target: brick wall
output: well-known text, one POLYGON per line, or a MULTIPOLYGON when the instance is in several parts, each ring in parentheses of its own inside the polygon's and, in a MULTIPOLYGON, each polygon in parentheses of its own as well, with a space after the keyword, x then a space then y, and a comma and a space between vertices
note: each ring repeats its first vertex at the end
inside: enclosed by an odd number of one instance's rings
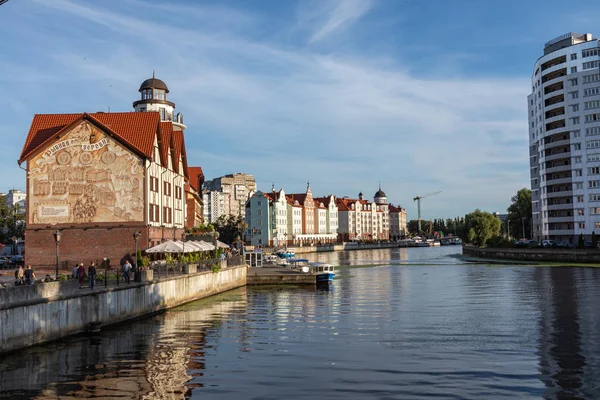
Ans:
MULTIPOLYGON (((59 267, 62 273, 70 273, 75 263, 83 263, 87 266, 92 261, 97 261, 106 258, 110 259, 112 267, 120 264, 125 258, 133 255, 135 251, 133 233, 137 231, 141 232, 138 242, 138 248, 144 249, 148 247, 148 228, 144 226, 124 226, 126 227, 74 228, 62 228, 59 249, 59 267)), ((25 265, 31 264, 34 269, 40 270, 47 269, 54 270, 56 263, 56 247, 53 234, 57 229, 27 229, 25 235, 25 265)))

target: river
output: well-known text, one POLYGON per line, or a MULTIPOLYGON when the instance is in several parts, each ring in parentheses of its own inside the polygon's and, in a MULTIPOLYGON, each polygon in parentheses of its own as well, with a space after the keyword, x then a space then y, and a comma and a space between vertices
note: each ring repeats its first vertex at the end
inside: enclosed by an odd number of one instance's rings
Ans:
POLYGON ((340 266, 330 290, 287 286, 242 288, 167 311, 159 315, 116 326, 92 336, 82 335, 29 349, 0 358, 0 399, 37 398, 208 399, 600 399, 600 269, 472 264, 461 261, 459 246, 448 247, 371 250, 306 255, 313 260, 330 261, 340 266))

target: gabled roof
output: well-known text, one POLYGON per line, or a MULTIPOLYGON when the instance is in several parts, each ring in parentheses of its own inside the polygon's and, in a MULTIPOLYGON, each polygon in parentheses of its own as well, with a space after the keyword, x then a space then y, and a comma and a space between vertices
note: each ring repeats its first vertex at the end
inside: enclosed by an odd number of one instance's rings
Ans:
POLYGON ((285 196, 289 198, 293 201, 291 202, 297 201, 302 205, 303 205, 307 195, 304 193, 300 194, 288 194, 285 196))
MULTIPOLYGON (((163 167, 168 168, 168 159, 169 151, 172 147, 173 127, 171 122, 161 122, 160 125, 161 129, 160 130, 161 133, 159 137, 161 142, 160 149, 161 160, 163 167)), ((175 169, 175 163, 173 160, 173 151, 171 151, 171 157, 174 171, 175 169)))
POLYGON ((189 179, 190 184, 198 193, 201 189, 205 178, 201 167, 188 167, 189 179))
POLYGON ((160 114, 156 112, 122 112, 120 113, 104 113, 52 114, 38 114, 34 116, 27 138, 23 147, 19 162, 22 163, 38 150, 45 148, 45 145, 58 138, 78 122, 86 119, 108 133, 113 135, 129 146, 135 151, 148 158, 152 158, 153 152, 154 140, 159 130, 160 114))
POLYGON ((174 151, 175 162, 173 166, 174 171, 175 171, 182 175, 188 178, 188 170, 183 131, 173 131, 173 144, 175 152, 174 151), (181 156, 184 171, 179 171, 179 160, 181 156))
MULTIPOLYGON (((323 203, 326 206, 324 207, 329 207, 329 205, 332 199, 332 198, 331 194, 330 196, 321 197, 313 198, 314 201, 323 203)), ((334 197, 334 201, 336 201, 335 199, 334 197)))

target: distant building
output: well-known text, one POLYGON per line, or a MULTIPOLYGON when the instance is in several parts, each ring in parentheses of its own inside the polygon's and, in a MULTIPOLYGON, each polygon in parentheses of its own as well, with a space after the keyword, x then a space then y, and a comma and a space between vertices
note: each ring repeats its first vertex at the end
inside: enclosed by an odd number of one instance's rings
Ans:
POLYGON ((203 214, 205 223, 214 223, 220 216, 225 215, 229 215, 229 194, 217 191, 202 190, 203 208, 203 214))
POLYGON ((204 223, 204 203, 201 189, 204 182, 204 176, 201 167, 188 167, 189 183, 185 185, 187 214, 186 217, 186 228, 192 228, 198 226, 204 223))
POLYGON ((253 175, 241 173, 235 173, 215 178, 205 182, 203 188, 203 195, 205 206, 209 209, 205 212, 205 216, 209 222, 214 222, 222 215, 245 216, 245 205, 248 200, 256 190, 256 182, 253 175), (216 192, 221 194, 211 194, 216 192))
MULTIPOLYGON (((532 237, 538 241, 546 239, 576 242, 580 234, 590 241, 592 232, 600 233, 600 135, 600 70, 600 41, 591 34, 579 34, 571 32, 545 43, 542 56, 535 61, 531 81, 531 93, 527 99, 530 174, 532 194, 532 237)), ((522 221, 525 227, 531 221, 522 221)), ((529 229, 525 229, 525 235, 529 236, 529 229)))
POLYGON ((372 202, 365 200, 363 194, 359 193, 358 199, 353 199, 345 197, 336 199, 338 209, 339 223, 338 233, 341 241, 347 241, 358 240, 362 241, 381 240, 389 240, 390 229, 389 226, 390 222, 389 207, 387 203, 387 197, 384 192, 380 188, 376 193, 372 202))
POLYGON ((390 225, 390 229, 389 234, 390 240, 398 240, 406 237, 407 233, 407 227, 406 210, 401 207, 397 207, 390 204, 389 207, 390 225))
POLYGON ((8 190, 10 191, 6 194, 4 196, 5 203, 9 206, 13 206, 17 205, 19 210, 19 214, 24 214, 26 209, 26 202, 27 194, 20 190, 8 190))

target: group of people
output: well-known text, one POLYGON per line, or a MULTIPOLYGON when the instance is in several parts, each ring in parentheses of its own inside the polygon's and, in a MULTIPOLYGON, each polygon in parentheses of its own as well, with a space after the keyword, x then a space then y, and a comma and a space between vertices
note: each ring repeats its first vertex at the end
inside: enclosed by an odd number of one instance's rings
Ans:
POLYGON ((73 279, 78 279, 79 289, 83 288, 85 278, 87 275, 89 282, 89 288, 94 289, 97 273, 96 267, 94 261, 88 266, 87 273, 83 263, 75 266, 72 272, 73 279))
POLYGON ((33 285, 36 280, 36 276, 30 264, 25 270, 21 265, 15 272, 15 285, 19 286, 20 285, 33 285))

